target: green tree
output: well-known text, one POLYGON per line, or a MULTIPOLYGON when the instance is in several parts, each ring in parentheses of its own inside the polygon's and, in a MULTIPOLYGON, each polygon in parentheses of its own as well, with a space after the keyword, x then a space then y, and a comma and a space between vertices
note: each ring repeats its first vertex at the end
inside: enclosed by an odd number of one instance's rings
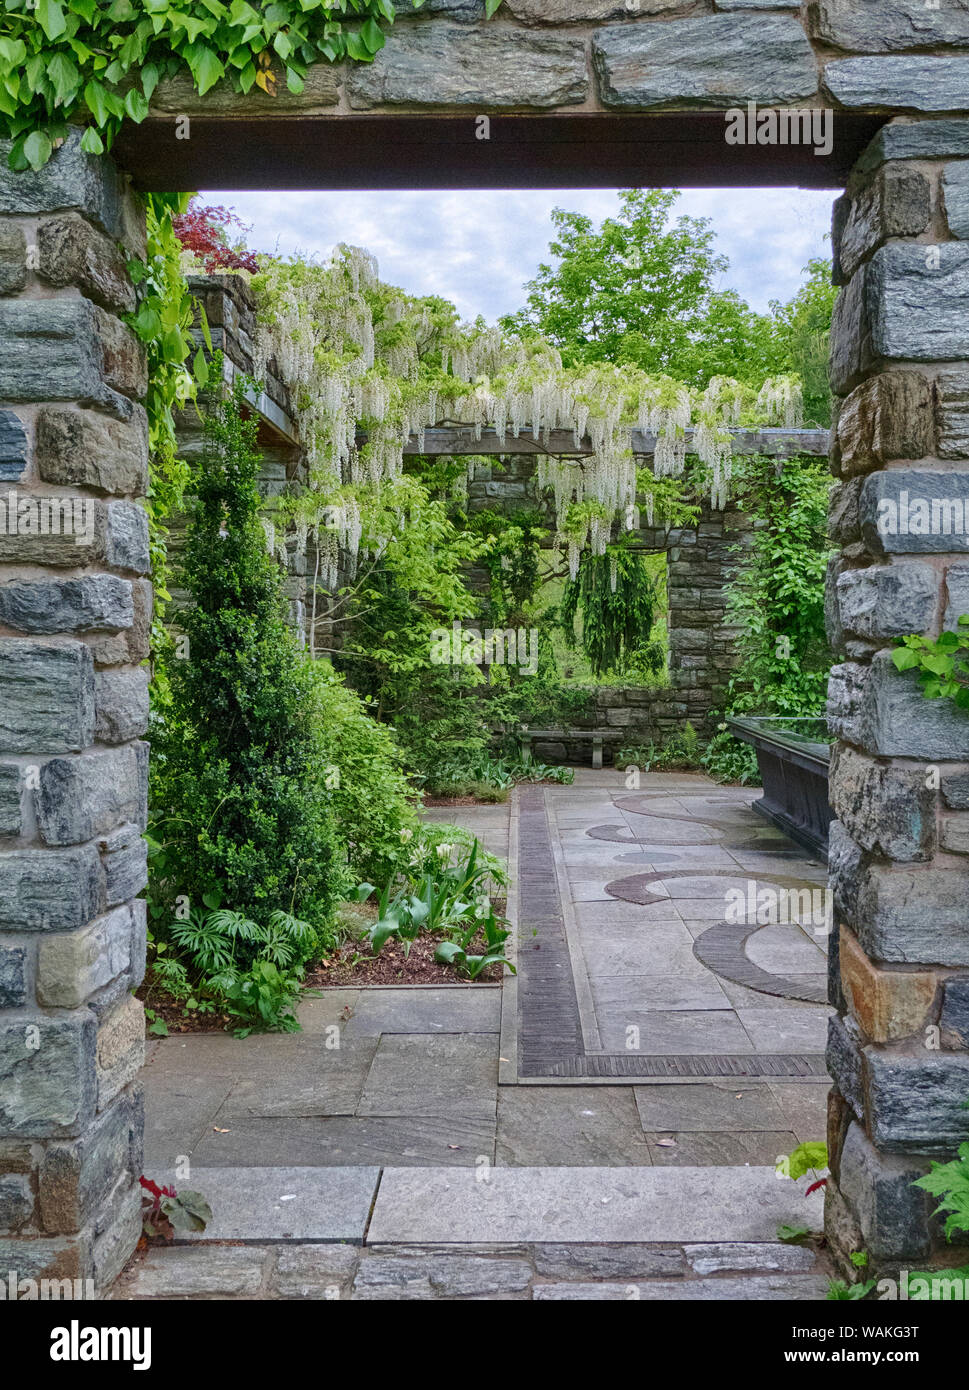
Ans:
POLYGON ((245 418, 241 378, 231 398, 211 402, 204 424, 205 448, 193 485, 195 496, 187 531, 181 579, 192 601, 179 620, 188 642, 187 658, 169 663, 170 701, 153 734, 153 837, 164 850, 165 880, 155 885, 159 907, 171 907, 177 895, 188 896, 194 908, 222 904, 264 925, 276 911, 294 914, 317 928, 325 926, 343 875, 329 807, 326 754, 314 714, 317 707, 311 670, 287 624, 281 572, 269 552, 258 513, 256 420, 245 418))
POLYGON ((831 394, 828 377, 829 333, 837 289, 831 282, 831 268, 827 259, 818 257, 809 261, 804 272, 806 278, 793 297, 786 304, 771 301, 773 357, 777 365, 774 371, 796 373, 802 380, 806 423, 827 427, 831 424, 831 394))
POLYGON ((535 278, 527 283, 527 307, 504 321, 505 328, 524 335, 538 330, 559 347, 567 364, 589 361, 633 362, 649 371, 677 374, 681 357, 689 349, 697 320, 705 315, 717 275, 727 268, 726 259, 715 254, 710 220, 682 216, 671 222, 670 215, 677 196, 676 190, 621 190, 619 216, 605 219, 600 228, 582 214, 555 209, 552 215, 557 235, 549 247, 558 264, 542 263, 535 278))

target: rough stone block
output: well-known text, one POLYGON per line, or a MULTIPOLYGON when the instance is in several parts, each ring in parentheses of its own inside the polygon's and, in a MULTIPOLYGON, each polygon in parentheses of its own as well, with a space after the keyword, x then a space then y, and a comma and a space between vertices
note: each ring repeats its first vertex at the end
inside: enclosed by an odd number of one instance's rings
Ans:
POLYGON ((824 68, 824 83, 831 95, 846 108, 890 108, 930 112, 956 111, 964 109, 969 88, 969 61, 966 57, 913 55, 904 57, 856 57, 829 61, 824 68))
POLYGON ((144 1008, 140 1000, 131 995, 126 995, 101 1021, 97 1033, 97 1107, 100 1112, 134 1079, 143 1064, 145 1035, 144 1008))
POLYGON ((26 469, 27 459, 27 439, 23 423, 13 411, 0 410, 0 482, 18 482, 26 469))
MULTIPOLYGON (((16 179, 6 178, 0 193, 0 213, 33 214, 68 208, 77 209, 112 236, 122 238, 128 228, 123 187, 115 166, 109 159, 87 155, 80 148, 82 131, 72 128, 63 144, 55 152, 48 164, 38 171, 27 170, 17 175, 16 179)), ((0 141, 0 158, 5 169, 11 141, 0 141)))
POLYGON ((969 48, 969 7, 964 0, 944 0, 935 8, 928 6, 925 0, 877 0, 876 4, 861 3, 857 0, 811 0, 808 10, 810 34, 845 51, 859 53, 889 53, 935 46, 969 48))
POLYGON ((947 1048, 969 1050, 969 976, 955 976, 947 979, 944 983, 940 1019, 943 1046, 947 1048))
POLYGON ((969 722, 951 701, 925 699, 914 672, 897 673, 888 651, 876 653, 868 667, 847 663, 834 667, 829 678, 828 721, 832 732, 864 751, 879 756, 944 761, 969 760, 969 722))
POLYGON ((39 1170, 38 1197, 43 1228, 48 1232, 64 1234, 80 1230, 97 1216, 122 1177, 130 1171, 131 1128, 136 1119, 135 1110, 128 1097, 123 1097, 96 1120, 81 1137, 71 1142, 47 1145, 39 1170))
MULTIPOLYGON (((639 0, 633 5, 624 0, 505 0, 505 7, 514 17, 527 24, 550 25, 578 22, 603 22, 608 20, 641 18, 651 15, 668 15, 691 8, 693 0, 639 0)), ((442 0, 449 11, 454 3, 459 6, 477 3, 477 9, 481 12, 481 0, 442 0)), ((409 0, 398 0, 403 4, 409 4, 409 0)))
POLYGON ((38 1002, 51 1008, 75 1008, 87 1002, 90 997, 126 973, 131 962, 133 927, 130 908, 121 906, 75 932, 46 935, 41 939, 38 952, 37 989, 38 1002))
POLYGON ((919 171, 900 165, 882 168, 868 184, 851 197, 836 253, 840 274, 851 277, 867 256, 889 238, 915 236, 928 226, 931 216, 931 190, 927 178, 919 171))
POLYGON ((105 871, 106 891, 106 902, 109 907, 132 899, 145 888, 147 881, 147 846, 137 826, 129 826, 133 836, 129 843, 118 846, 110 852, 102 851, 102 862, 105 871))
POLYGON ((858 888, 856 915, 852 924, 861 945, 868 955, 882 961, 944 966, 969 966, 969 923, 964 909, 969 888, 969 867, 907 867, 872 864, 865 870, 858 888))
POLYGON ((964 1103, 969 1091, 969 1055, 949 1052, 927 1053, 923 1056, 911 1056, 886 1052, 874 1047, 864 1049, 868 1103, 868 1129, 875 1147, 887 1153, 901 1152, 950 1157, 966 1139, 967 1125, 964 1103))
POLYGON ((870 328, 866 298, 866 266, 859 270, 840 290, 834 306, 829 341, 829 357, 828 370, 831 387, 836 395, 844 395, 858 384, 871 362, 870 328))
POLYGON ((959 617, 969 613, 969 564, 954 564, 947 568, 945 577, 947 602, 943 620, 943 629, 956 631, 958 627, 959 617))
POLYGON ((425 107, 471 107, 477 110, 494 110, 503 107, 542 109, 583 102, 589 93, 582 38, 522 31, 496 25, 473 30, 444 21, 434 20, 401 28, 371 63, 353 66, 348 74, 346 88, 352 110, 420 104, 425 107))
MULTIPOLYGON (((27 1002, 26 974, 26 952, 23 947, 0 945, 0 1008, 19 1008, 27 1002)), ((2 1167, 2 1155, 0 1155, 0 1167, 2 1167)))
POLYGON ((931 856, 935 838, 935 793, 927 787, 924 767, 886 764, 865 756, 844 745, 837 745, 832 753, 829 781, 829 800, 834 813, 856 844, 866 851, 880 854, 894 861, 924 860, 931 856))
POLYGON ((614 25, 595 32, 593 39, 593 57, 604 105, 624 109, 645 109, 701 102, 704 106, 729 107, 752 100, 765 105, 786 105, 812 95, 817 91, 817 73, 813 53, 800 24, 793 17, 780 15, 717 14, 655 23, 614 25))
POLYGON ((939 840, 941 848, 956 853, 964 854, 969 853, 969 816, 943 816, 940 823, 939 840))
POLYGON ((39 833, 46 844, 57 846, 77 844, 104 834, 125 821, 140 821, 144 814, 140 769, 137 748, 128 746, 110 750, 93 750, 76 757, 51 759, 42 766, 35 801, 39 833))
POLYGON ((21 1174, 0 1173, 0 1231, 7 1233, 15 1233, 32 1220, 34 1207, 33 1196, 28 1178, 21 1174))
POLYGON ((853 1020, 835 1015, 830 1018, 826 1054, 827 1069, 844 1099, 858 1118, 864 1117, 864 1096, 862 1080, 862 1053, 857 1026, 853 1020))
POLYGON ((19 631, 37 635, 77 631, 117 630, 129 627, 134 616, 130 581, 108 574, 93 574, 70 580, 14 581, 0 585, 0 622, 19 631))
POLYGON ((969 810, 969 769, 950 769, 942 772, 940 787, 945 804, 953 810, 969 810))
POLYGON ((961 164, 950 164, 945 169, 943 175, 943 198, 949 229, 952 235, 962 240, 969 240, 969 165, 961 164))
POLYGON ((929 630, 935 620, 941 580, 937 571, 927 564, 914 562, 847 571, 837 580, 837 594, 841 626, 845 632, 869 641, 879 641, 914 632, 922 633, 929 630))
POLYGON ((969 548, 969 473, 924 469, 893 469, 872 474, 864 480, 859 503, 861 530, 867 546, 874 552, 888 555, 966 552, 969 548))
POLYGON ((860 1125, 855 1122, 849 1126, 841 1156, 838 1187, 842 1197, 858 1221, 864 1249, 877 1259, 920 1258, 929 1252, 931 1201, 926 1193, 912 1184, 924 1174, 926 1165, 918 1166, 904 1160, 880 1155, 865 1135, 860 1125))
POLYGON ((131 570, 139 574, 146 574, 150 567, 148 522, 147 513, 141 505, 127 501, 111 501, 107 508, 108 521, 107 540, 105 555, 109 563, 119 568, 131 570))
POLYGON ((96 1092, 95 1061, 95 1021, 86 1009, 70 1015, 0 1018, 0 1135, 35 1139, 79 1135, 94 1116, 96 1092))
POLYGON ((108 1201, 106 1218, 99 1223, 93 1250, 94 1282, 97 1290, 104 1291, 110 1288, 134 1252, 142 1232, 141 1201, 141 1189, 124 1177, 108 1201))
POLYGON ((21 227, 15 223, 2 223, 0 227, 0 295, 18 294, 25 288, 27 276, 27 248, 25 235, 21 227))
POLYGON ((969 118, 948 118, 918 122, 894 121, 883 126, 863 152, 856 164, 855 172, 866 173, 887 161, 901 159, 941 159, 969 157, 969 118))
POLYGON ((136 305, 135 293, 127 272, 125 259, 115 243, 75 213, 66 213, 43 222, 37 232, 38 270, 41 277, 56 287, 76 286, 85 295, 108 310, 119 312, 132 312, 136 305))
POLYGON ((938 437, 937 452, 940 459, 954 460, 969 459, 969 369, 956 369, 940 372, 936 381, 936 425, 938 437))
MULTIPOLYGON (((925 245, 896 243, 880 247, 868 264, 865 274, 867 307, 871 326, 871 351, 873 358, 925 361, 957 360, 969 357, 969 246, 950 242, 931 249, 938 252, 938 267, 929 267, 925 245)), ((969 58, 963 60, 967 85, 965 90, 969 92, 969 58)))
POLYGON ((94 847, 86 846, 81 848, 58 850, 21 850, 0 854, 0 927, 9 930, 51 932, 71 930, 88 922, 100 909, 102 888, 100 863, 94 847))
POLYGON ((881 968, 871 961, 848 929, 842 925, 840 944, 841 977, 846 1000, 853 1016, 869 1040, 882 1043, 894 1041, 921 1032, 930 1021, 940 979, 935 973, 881 968))
POLYGON ((149 710, 149 674, 146 668, 139 667, 131 669, 98 671, 95 675, 96 715, 96 736, 101 741, 114 744, 142 737, 147 730, 149 710))
POLYGON ((844 483, 838 483, 832 488, 829 501, 827 529, 829 538, 834 545, 847 546, 860 538, 859 498, 862 479, 856 478, 844 483))
POLYGON ((239 117, 252 118, 260 114, 270 117, 288 112, 307 116, 330 110, 338 103, 340 85, 347 74, 342 66, 324 62, 312 65, 307 71, 303 91, 297 94, 290 92, 284 79, 277 82, 275 95, 270 96, 254 86, 248 94, 241 94, 228 82, 220 82, 200 97, 191 76, 186 72, 162 80, 152 96, 150 111, 151 116, 197 115, 207 117, 239 117))
POLYGON ((16 764, 0 763, 0 836, 9 837, 17 837, 22 833, 22 806, 21 768, 16 764))
POLYGON ((87 486, 115 495, 143 496, 147 493, 148 473, 147 417, 142 406, 134 405, 128 419, 119 421, 92 411, 55 407, 41 408, 37 419, 35 457, 41 478, 54 484, 87 486))
POLYGON ((112 316, 83 298, 68 299, 0 301, 0 335, 5 349, 0 361, 0 398, 13 402, 76 400, 81 404, 98 405, 125 419, 130 414, 130 402, 123 398, 128 395, 143 396, 146 385, 145 352, 133 334, 112 316))
POLYGON ((5 695, 0 710, 0 752, 33 754, 81 750, 94 740, 94 674, 92 658, 88 648, 79 642, 50 645, 14 638, 0 638, 0 685, 5 695))

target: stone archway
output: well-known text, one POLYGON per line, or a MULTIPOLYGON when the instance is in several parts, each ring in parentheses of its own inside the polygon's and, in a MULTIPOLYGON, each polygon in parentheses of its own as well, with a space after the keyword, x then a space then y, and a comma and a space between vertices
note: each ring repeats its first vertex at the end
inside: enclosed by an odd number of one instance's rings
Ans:
MULTIPOLYGON (((932 1254, 927 1202, 910 1180, 964 1137, 969 1075, 969 943, 965 915, 969 726, 958 712, 924 702, 912 681, 894 674, 887 649, 899 631, 936 632, 966 608, 965 530, 878 527, 879 517, 916 499, 964 511, 969 473, 969 55, 962 9, 901 0, 886 13, 850 0, 818 0, 797 16, 755 0, 721 0, 717 14, 645 16, 612 0, 566 0, 554 9, 521 0, 489 28, 467 0, 440 0, 436 16, 406 20, 370 70, 319 69, 299 99, 286 94, 272 110, 216 92, 201 101, 177 82, 158 92, 153 118, 121 139, 115 155, 139 186, 193 187, 216 169, 223 187, 622 182, 848 185, 835 216, 835 276, 841 286, 830 369, 841 404, 830 461, 839 483, 831 529, 842 554, 831 575, 832 627, 848 659, 832 673, 832 725, 840 740, 831 786, 836 813, 831 866, 844 948, 831 990, 840 1015, 833 1033, 828 1236, 844 1252, 864 1244, 882 1265, 932 1254), (829 161, 808 145, 726 145, 722 108, 749 102, 834 113, 829 161)), ((144 236, 135 196, 111 159, 84 156, 72 136, 44 171, 0 179, 0 475, 9 487, 0 542, 0 833, 0 1251, 23 1275, 91 1278, 106 1287, 136 1243, 139 1225, 141 1011, 130 994, 144 963, 144 826, 147 706, 144 658, 151 610, 143 497, 147 479, 144 354, 118 317, 134 303, 121 249, 137 253, 144 236), (37 504, 37 531, 19 525, 37 504)))

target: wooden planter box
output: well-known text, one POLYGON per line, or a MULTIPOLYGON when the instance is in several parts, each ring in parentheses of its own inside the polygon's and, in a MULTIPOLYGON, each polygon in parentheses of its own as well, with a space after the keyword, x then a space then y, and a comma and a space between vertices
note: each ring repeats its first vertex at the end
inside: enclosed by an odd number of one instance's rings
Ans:
POLYGON ((754 810, 815 856, 826 861, 828 849, 828 827, 834 816, 828 801, 829 744, 823 740, 827 729, 824 720, 817 718, 789 718, 782 716, 740 716, 728 718, 728 726, 734 736, 753 745, 756 751, 765 795, 752 805, 754 810))

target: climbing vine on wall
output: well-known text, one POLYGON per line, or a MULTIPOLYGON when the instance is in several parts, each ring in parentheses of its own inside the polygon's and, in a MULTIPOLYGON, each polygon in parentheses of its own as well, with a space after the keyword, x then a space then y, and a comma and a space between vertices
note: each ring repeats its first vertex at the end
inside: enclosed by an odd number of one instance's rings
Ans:
POLYGON ((150 100, 160 80, 187 72, 200 96, 223 80, 244 95, 256 87, 273 96, 281 82, 293 93, 301 92, 308 67, 319 62, 370 61, 385 44, 384 24, 394 23, 395 0, 222 0, 204 0, 188 5, 172 0, 4 0, 0 23, 0 127, 14 143, 9 157, 13 169, 43 167, 70 123, 85 125, 83 149, 96 154, 109 149, 125 121, 140 123, 148 114, 150 100))

